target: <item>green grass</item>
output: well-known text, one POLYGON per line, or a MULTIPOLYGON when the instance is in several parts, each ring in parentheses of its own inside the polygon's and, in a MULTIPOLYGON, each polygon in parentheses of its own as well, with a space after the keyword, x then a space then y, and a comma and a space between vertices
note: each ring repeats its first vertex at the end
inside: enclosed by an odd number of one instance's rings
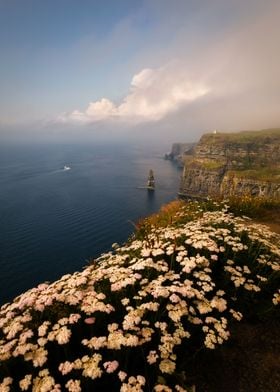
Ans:
POLYGON ((230 212, 234 213, 237 216, 247 216, 258 221, 262 219, 271 221, 272 222, 280 220, 280 200, 272 198, 245 196, 232 196, 223 201, 223 197, 201 201, 191 201, 177 200, 163 206, 158 213, 156 213, 139 221, 136 226, 136 233, 133 235, 137 238, 142 239, 151 232, 152 228, 162 228, 167 227, 170 225, 178 225, 200 218, 205 211, 215 211, 221 209, 221 202, 228 206, 230 212), (180 214, 183 208, 184 215, 180 214))
POLYGON ((275 141, 280 141, 280 129, 268 129, 257 131, 249 131, 231 132, 227 133, 223 132, 218 132, 215 134, 211 133, 205 134, 202 138, 204 142, 208 139, 218 144, 227 142, 230 143, 239 143, 243 144, 248 143, 262 143, 265 139, 269 138, 271 142, 275 141))
POLYGON ((265 167, 263 168, 261 167, 257 169, 239 170, 233 170, 228 172, 229 175, 233 174, 234 175, 240 178, 251 179, 261 181, 275 182, 276 183, 280 182, 280 168, 276 167, 265 167))
POLYGON ((218 170, 224 167, 226 163, 226 160, 220 159, 221 160, 214 159, 200 158, 192 157, 188 157, 188 158, 185 162, 186 167, 190 166, 191 167, 195 167, 207 170, 218 170))
POLYGON ((249 217, 258 221, 261 221, 280 223, 280 200, 271 198, 261 197, 256 197, 245 195, 241 197, 235 196, 230 197, 227 201, 229 205, 229 210, 235 214, 241 216, 245 215, 249 217))
POLYGON ((209 170, 216 170, 220 169, 225 166, 225 161, 214 160, 210 160, 210 159, 208 160, 204 160, 202 163, 202 167, 209 170))

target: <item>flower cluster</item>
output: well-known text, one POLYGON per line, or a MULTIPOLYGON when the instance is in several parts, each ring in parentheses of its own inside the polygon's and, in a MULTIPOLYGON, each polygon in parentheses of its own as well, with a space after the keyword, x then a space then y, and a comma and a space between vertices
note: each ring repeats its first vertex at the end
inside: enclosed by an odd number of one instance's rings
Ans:
POLYGON ((225 210, 202 212, 196 220, 186 223, 178 223, 185 213, 183 206, 177 214, 176 224, 163 228, 152 228, 144 239, 135 239, 102 256, 81 272, 66 275, 54 283, 40 285, 19 296, 11 303, 3 305, 0 311, 0 366, 0 390, 43 391, 81 391, 85 389, 120 391, 188 391, 188 380, 177 376, 184 372, 186 361, 197 348, 213 349, 230 338, 230 324, 246 316, 246 310, 252 302, 251 310, 260 301, 269 308, 279 304, 279 280, 280 260, 279 237, 264 226, 255 224, 245 218, 236 217, 225 210))

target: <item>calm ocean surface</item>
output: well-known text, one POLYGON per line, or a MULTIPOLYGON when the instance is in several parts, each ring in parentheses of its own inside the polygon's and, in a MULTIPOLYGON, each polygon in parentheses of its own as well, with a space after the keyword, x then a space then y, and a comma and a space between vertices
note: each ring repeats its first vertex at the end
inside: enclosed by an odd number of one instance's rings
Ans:
POLYGON ((123 243, 133 231, 133 222, 158 210, 162 204, 175 199, 179 184, 180 171, 170 162, 162 159, 165 149, 159 146, 154 147, 131 145, 54 145, 32 146, 0 146, 0 304, 10 301, 13 297, 43 281, 52 281, 64 274, 73 272, 82 268, 89 259, 109 250, 113 242, 123 243), (153 195, 149 195, 146 190, 136 188, 146 183, 149 169, 154 169, 157 188, 153 195), (71 170, 63 169, 66 164, 71 170))

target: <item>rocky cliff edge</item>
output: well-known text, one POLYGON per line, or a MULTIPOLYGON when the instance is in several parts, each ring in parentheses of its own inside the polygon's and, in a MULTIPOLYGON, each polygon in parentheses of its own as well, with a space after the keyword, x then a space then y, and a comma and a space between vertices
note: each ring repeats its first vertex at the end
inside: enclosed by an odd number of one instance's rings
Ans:
POLYGON ((259 131, 243 131, 235 133, 224 133, 216 132, 203 135, 193 151, 192 155, 184 156, 184 170, 181 183, 180 192, 180 196, 190 197, 225 196, 239 195, 262 196, 267 197, 280 198, 280 129, 270 129, 259 131))

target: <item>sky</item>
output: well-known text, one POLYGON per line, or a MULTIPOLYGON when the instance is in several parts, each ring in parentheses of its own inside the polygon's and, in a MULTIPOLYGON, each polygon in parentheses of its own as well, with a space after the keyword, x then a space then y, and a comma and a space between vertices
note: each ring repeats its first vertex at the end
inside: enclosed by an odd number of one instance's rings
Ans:
POLYGON ((195 141, 204 133, 215 129, 223 131, 280 127, 280 49, 280 2, 276 0, 104 0, 0 0, 0 139, 28 140, 41 139, 68 140, 107 139, 114 140, 131 139, 139 140, 164 139, 168 141, 195 141))

